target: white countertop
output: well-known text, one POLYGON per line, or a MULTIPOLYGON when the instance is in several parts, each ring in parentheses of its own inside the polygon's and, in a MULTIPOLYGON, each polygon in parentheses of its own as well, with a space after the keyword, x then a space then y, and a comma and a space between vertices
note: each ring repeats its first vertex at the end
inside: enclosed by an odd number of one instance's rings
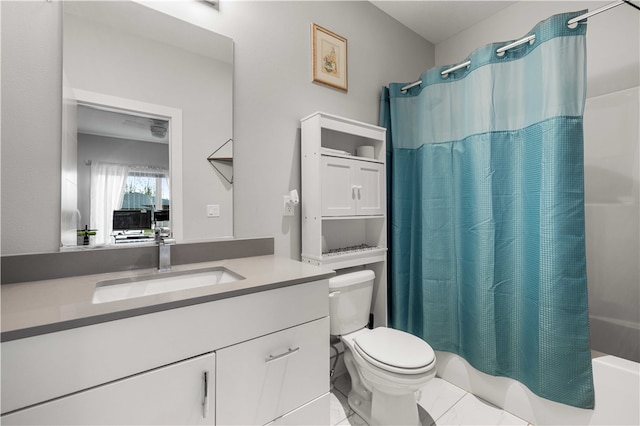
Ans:
POLYGON ((239 281, 97 304, 92 303, 96 283, 101 281, 134 277, 156 274, 161 275, 156 269, 143 269, 132 271, 117 272, 2 285, 0 289, 1 295, 1 323, 2 341, 6 341, 139 315, 201 303, 328 278, 335 274, 331 270, 284 258, 268 255, 172 266, 171 272, 194 270, 215 267, 224 267, 244 277, 239 281))

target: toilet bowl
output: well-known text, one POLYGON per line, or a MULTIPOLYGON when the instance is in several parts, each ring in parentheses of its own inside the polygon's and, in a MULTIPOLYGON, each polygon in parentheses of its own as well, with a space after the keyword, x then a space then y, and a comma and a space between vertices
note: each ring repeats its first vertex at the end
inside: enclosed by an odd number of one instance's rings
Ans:
POLYGON ((365 328, 368 319, 375 275, 372 271, 367 270, 336 276, 330 280, 330 334, 338 336, 345 346, 344 362, 351 379, 351 389, 348 396, 349 406, 370 425, 419 425, 418 407, 415 394, 435 375, 436 363, 434 351, 424 340, 405 332, 385 327, 378 327, 372 330, 365 328))

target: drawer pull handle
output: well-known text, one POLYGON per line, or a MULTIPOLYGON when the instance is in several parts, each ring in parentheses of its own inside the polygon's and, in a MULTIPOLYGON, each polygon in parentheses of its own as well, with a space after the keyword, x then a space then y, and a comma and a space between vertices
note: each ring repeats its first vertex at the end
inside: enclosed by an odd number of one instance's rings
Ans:
POLYGON ((267 363, 292 355, 298 352, 300 348, 296 347, 297 348, 291 348, 287 351, 278 355, 271 355, 264 361, 267 363))
POLYGON ((203 375, 203 393, 202 408, 202 412, 203 418, 207 418, 208 414, 209 398, 209 372, 204 370, 203 375))

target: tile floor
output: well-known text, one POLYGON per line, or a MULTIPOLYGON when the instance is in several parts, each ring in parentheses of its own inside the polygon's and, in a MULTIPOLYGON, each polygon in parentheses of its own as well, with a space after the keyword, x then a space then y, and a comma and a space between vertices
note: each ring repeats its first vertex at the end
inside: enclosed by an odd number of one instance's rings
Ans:
MULTIPOLYGON (((498 408, 455 386, 439 378, 433 378, 422 390, 422 394, 418 402, 422 426, 469 425, 528 425, 528 422, 498 408)), ((350 385, 350 380, 347 373, 332 379, 331 400, 331 426, 355 425, 367 425, 367 423, 348 406, 347 395, 350 385)))

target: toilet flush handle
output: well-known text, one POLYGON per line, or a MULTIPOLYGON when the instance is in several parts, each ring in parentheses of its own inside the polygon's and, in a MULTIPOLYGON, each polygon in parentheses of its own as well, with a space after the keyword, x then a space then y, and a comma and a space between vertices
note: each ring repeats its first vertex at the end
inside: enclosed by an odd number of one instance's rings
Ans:
POLYGON ((335 290, 337 291, 333 291, 329 293, 329 297, 331 298, 341 293, 340 292, 339 290, 335 290))

